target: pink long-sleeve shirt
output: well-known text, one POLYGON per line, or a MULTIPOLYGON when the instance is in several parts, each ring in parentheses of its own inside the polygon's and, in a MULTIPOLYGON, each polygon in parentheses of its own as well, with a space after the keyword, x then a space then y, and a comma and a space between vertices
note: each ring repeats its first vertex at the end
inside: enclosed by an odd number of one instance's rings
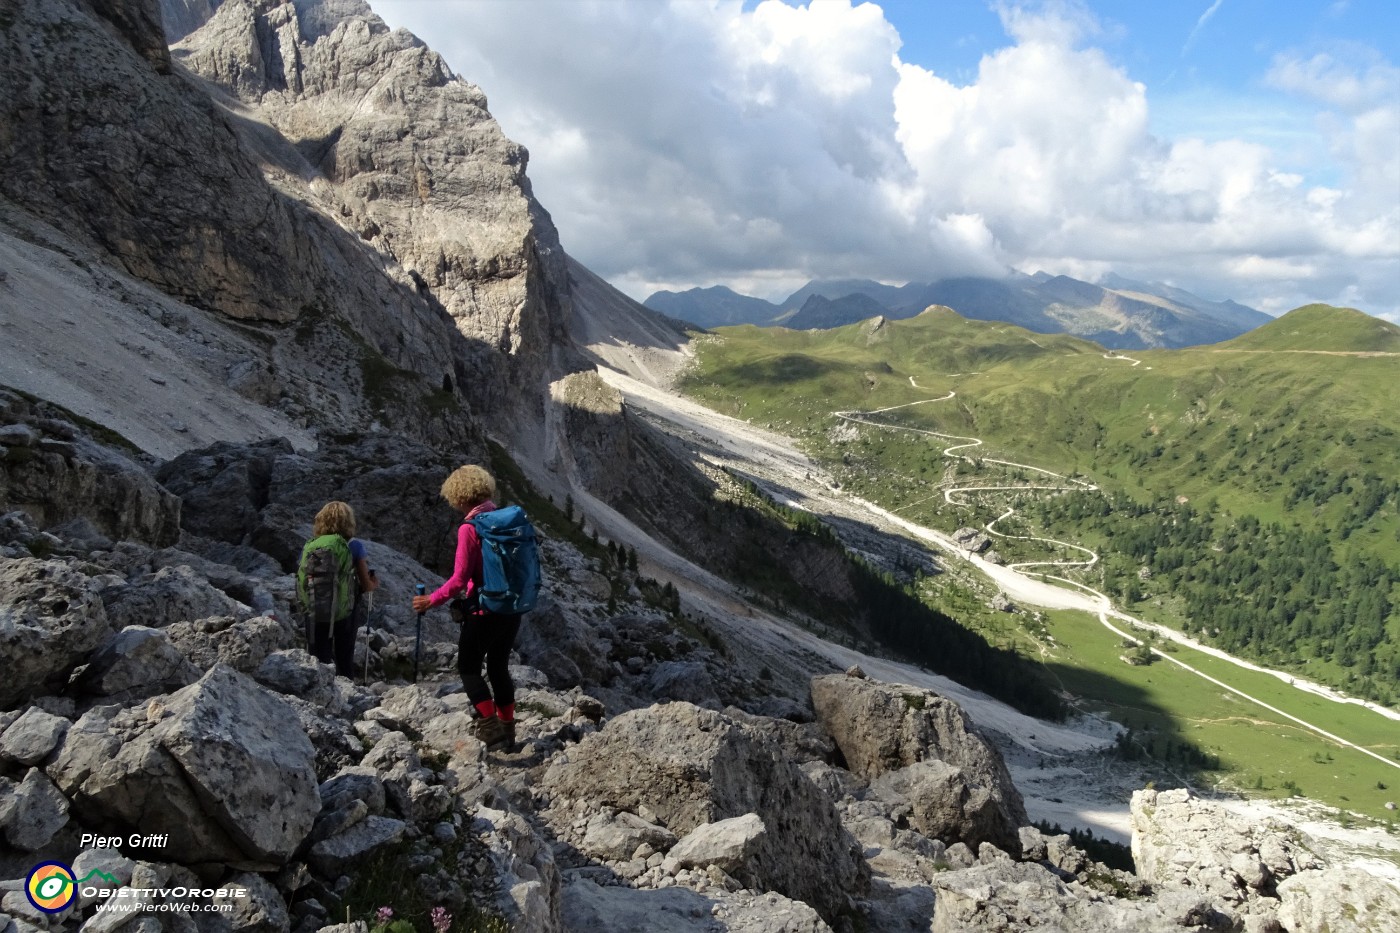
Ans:
POLYGON ((445 583, 430 595, 430 604, 435 607, 457 596, 469 597, 473 591, 481 585, 481 549, 479 537, 475 528, 468 520, 481 513, 496 510, 495 504, 488 500, 477 505, 464 516, 464 520, 459 527, 453 574, 445 583))

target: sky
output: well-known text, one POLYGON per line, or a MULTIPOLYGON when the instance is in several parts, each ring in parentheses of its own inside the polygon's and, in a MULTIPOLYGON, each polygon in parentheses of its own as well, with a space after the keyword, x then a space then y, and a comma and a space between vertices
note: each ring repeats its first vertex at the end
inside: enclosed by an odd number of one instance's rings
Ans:
POLYGON ((1187 289, 1207 299, 1234 299, 1275 315, 1314 300, 1353 307, 1400 323, 1400 4, 1390 0, 992 0, 812 0, 368 0, 390 26, 407 28, 443 56, 457 75, 481 87, 505 135, 530 150, 528 174, 568 253, 639 301, 656 291, 725 285, 741 293, 778 301, 811 279, 864 278, 897 284, 956 276, 1045 271, 1094 281, 1107 272, 1187 289))

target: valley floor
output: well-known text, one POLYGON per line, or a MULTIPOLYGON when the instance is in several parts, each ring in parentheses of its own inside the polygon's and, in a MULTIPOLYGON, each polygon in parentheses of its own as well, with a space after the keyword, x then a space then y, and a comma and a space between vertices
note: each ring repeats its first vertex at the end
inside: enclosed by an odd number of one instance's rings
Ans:
MULTIPOLYGON (((873 677, 935 689, 960 703, 979 726, 994 733, 1033 819, 1091 831, 1096 837, 1126 844, 1132 838, 1128 804, 1133 791, 1144 786, 1151 776, 1102 753, 1112 745, 1120 727, 1098 717, 1082 717, 1060 726, 1023 715, 996 700, 917 667, 876 658, 832 644, 745 604, 727 585, 688 565, 676 555, 656 555, 659 565, 651 571, 673 581, 690 603, 717 617, 741 618, 746 639, 757 640, 779 656, 801 649, 840 667, 857 663, 873 677), (707 580, 713 585, 696 588, 695 580, 707 580)), ((621 372, 601 367, 599 373, 633 408, 688 444, 698 458, 752 477, 780 503, 824 516, 876 526, 879 530, 925 541, 983 573, 1015 602, 1025 606, 1087 611, 1108 625, 1108 615, 1120 617, 1101 594, 1076 591, 986 561, 962 548, 946 534, 919 526, 861 500, 841 493, 821 468, 781 437, 742 421, 724 416, 621 372)), ((1327 808, 1270 801, 1238 801, 1230 804, 1256 817, 1270 816, 1301 825, 1324 853, 1400 881, 1400 840, 1378 829, 1351 829, 1327 817, 1327 808)))

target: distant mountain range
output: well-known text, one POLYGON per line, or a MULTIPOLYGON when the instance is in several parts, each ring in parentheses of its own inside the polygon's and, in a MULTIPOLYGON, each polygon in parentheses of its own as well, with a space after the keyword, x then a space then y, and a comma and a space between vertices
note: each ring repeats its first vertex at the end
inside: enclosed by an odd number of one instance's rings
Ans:
POLYGON ((1015 274, 1005 279, 965 277, 894 286, 868 280, 813 280, 779 304, 743 295, 722 286, 676 292, 658 291, 645 300, 645 306, 705 328, 742 324, 779 325, 795 329, 827 329, 878 316, 901 319, 915 316, 930 306, 947 306, 967 318, 1012 323, 1040 333, 1069 333, 1114 349, 1178 348, 1230 340, 1273 319, 1267 314, 1232 301, 1210 301, 1168 285, 1138 282, 1110 274, 1100 285, 1040 272, 1033 275, 1015 274))

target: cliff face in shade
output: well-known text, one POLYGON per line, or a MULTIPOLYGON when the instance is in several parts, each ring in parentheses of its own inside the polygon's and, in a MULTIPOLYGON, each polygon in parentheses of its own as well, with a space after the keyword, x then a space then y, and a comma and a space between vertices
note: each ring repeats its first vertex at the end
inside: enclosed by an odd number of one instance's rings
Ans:
POLYGON ((233 352, 269 373, 257 401, 275 402, 305 426, 355 431, 375 423, 423 423, 438 415, 488 414, 497 426, 542 421, 549 375, 579 365, 565 335, 569 304, 564 256, 552 223, 530 194, 525 151, 502 136, 479 89, 453 76, 439 57, 405 32, 391 32, 363 3, 343 0, 261 2, 202 0, 24 0, 0 12, 0 199, 27 240, 94 258, 196 310, 209 313, 209 332, 240 322, 262 331, 263 339, 233 352))
POLYGON ((551 364, 551 346, 563 342, 569 306, 565 259, 552 221, 534 199, 526 173, 528 153, 501 133, 479 88, 453 75, 442 58, 404 30, 392 31, 364 3, 352 0, 225 0, 196 30, 177 36, 167 19, 174 61, 203 79, 240 126, 248 148, 258 153, 270 183, 290 195, 309 199, 383 262, 395 279, 449 316, 474 351, 457 370, 476 398, 494 411, 522 396, 538 399, 536 388, 551 364))

